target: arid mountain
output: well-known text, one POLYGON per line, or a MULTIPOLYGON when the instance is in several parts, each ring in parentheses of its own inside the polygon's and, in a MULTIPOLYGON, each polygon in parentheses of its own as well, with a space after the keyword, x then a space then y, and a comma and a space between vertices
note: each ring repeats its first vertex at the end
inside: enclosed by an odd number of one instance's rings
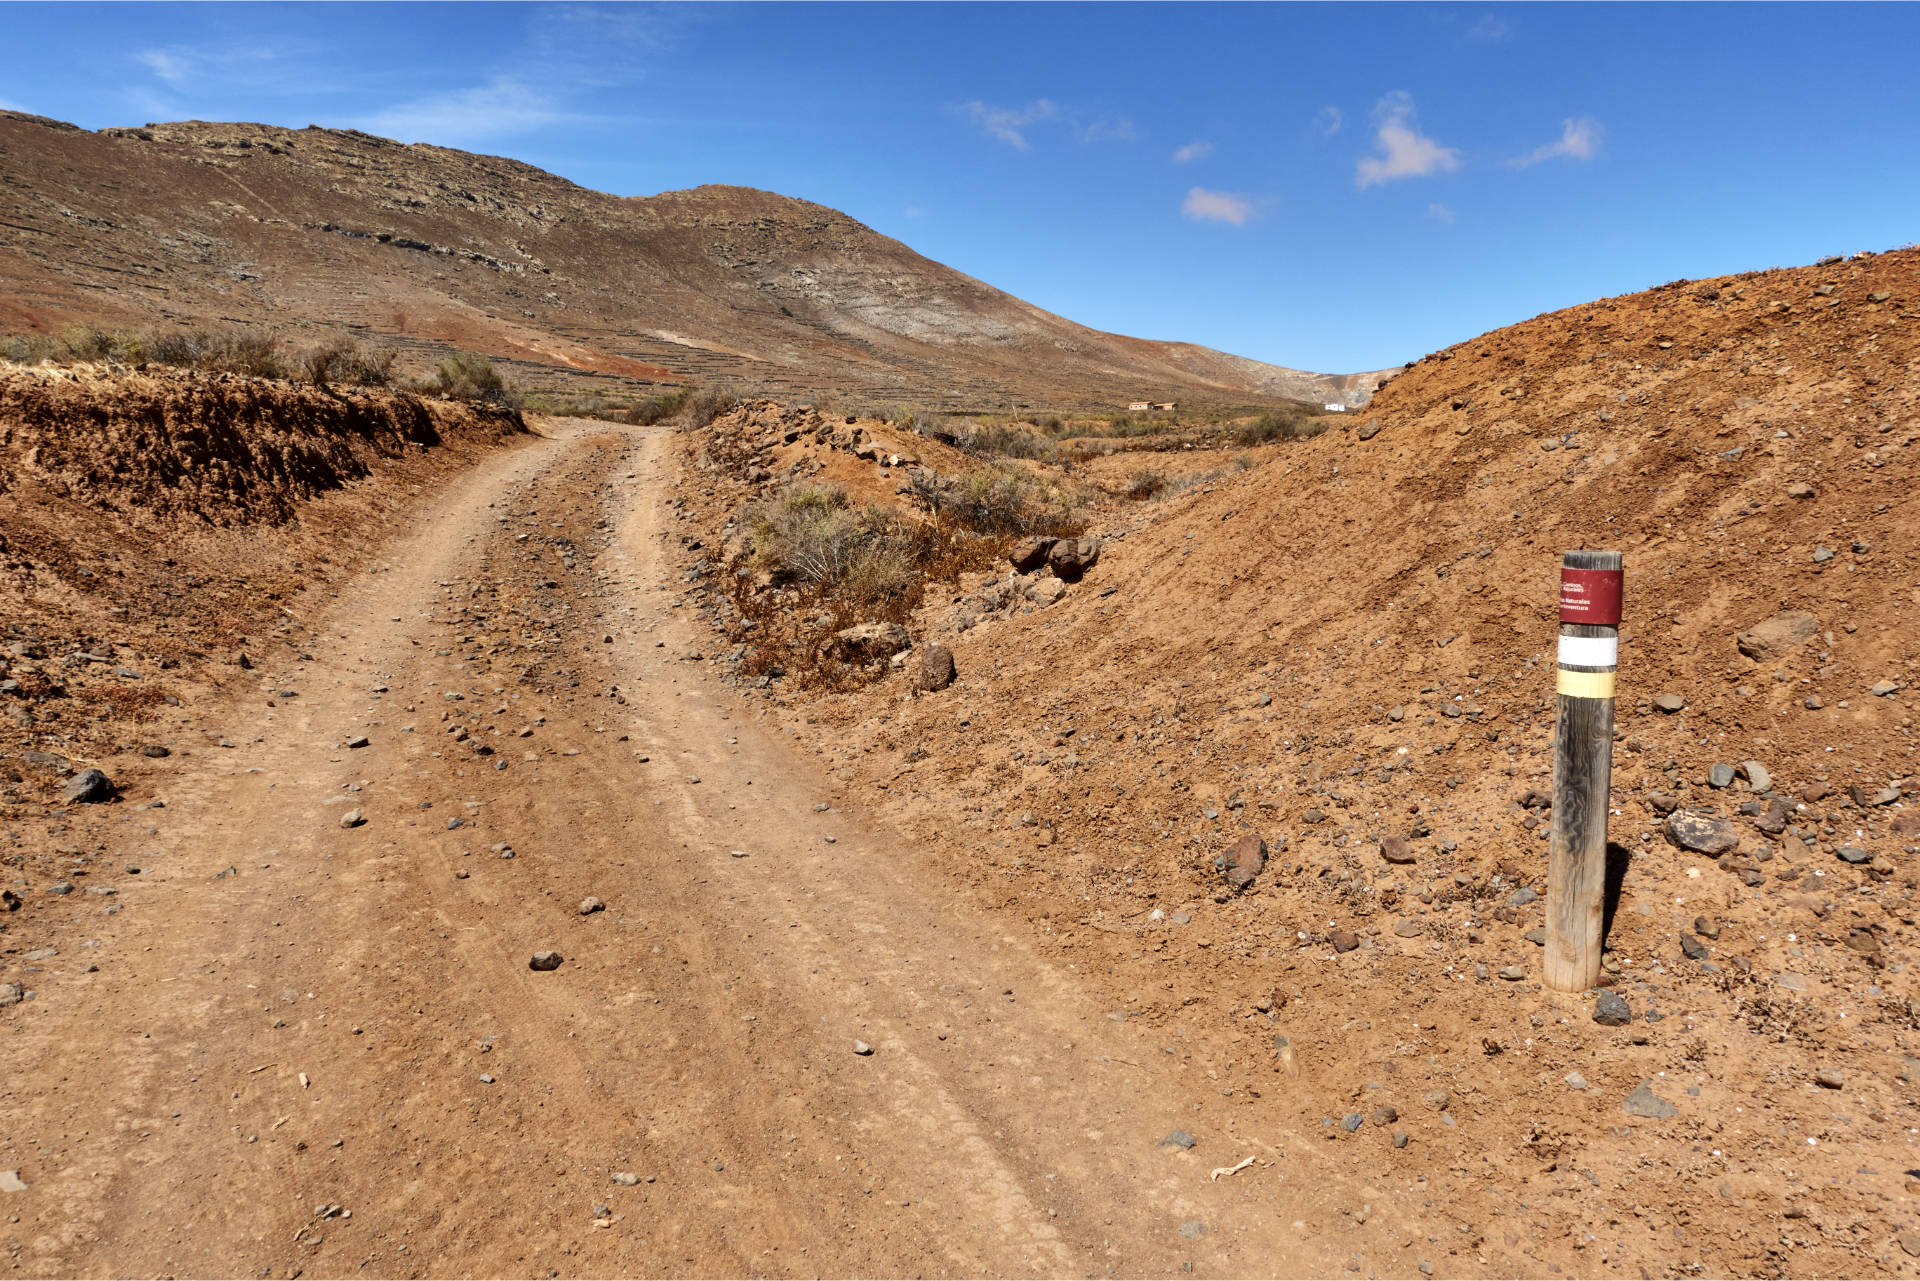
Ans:
POLYGON ((33 116, 0 114, 0 328, 40 328, 78 319, 168 324, 253 323, 302 342, 334 329, 405 348, 423 365, 438 347, 465 347, 515 362, 520 379, 534 386, 699 379, 785 396, 817 394, 958 408, 1121 403, 1138 400, 1366 402, 1382 375, 1320 376, 1202 348, 1107 334, 1065 320, 946 267, 827 207, 752 189, 717 185, 635 199, 593 192, 519 162, 341 131, 193 122, 91 132, 33 116))

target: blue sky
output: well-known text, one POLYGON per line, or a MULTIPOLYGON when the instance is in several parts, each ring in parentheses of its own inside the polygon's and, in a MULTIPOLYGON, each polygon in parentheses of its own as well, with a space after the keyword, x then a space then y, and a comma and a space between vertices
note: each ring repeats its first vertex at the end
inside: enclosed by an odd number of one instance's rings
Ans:
POLYGON ((1191 340, 1276 363, 1334 372, 1383 367, 1545 310, 1659 283, 1920 241, 1920 6, 1252 5, 10 5, 0 28, 0 103, 94 127, 190 118, 340 126, 516 157, 590 187, 631 195, 720 181, 766 188, 836 206, 932 257, 1082 323, 1141 336, 1191 340))

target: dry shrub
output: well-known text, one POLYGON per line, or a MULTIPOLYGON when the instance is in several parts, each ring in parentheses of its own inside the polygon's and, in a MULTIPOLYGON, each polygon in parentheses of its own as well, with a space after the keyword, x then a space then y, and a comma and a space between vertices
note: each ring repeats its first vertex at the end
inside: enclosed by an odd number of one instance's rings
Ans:
POLYGON ((740 398, 729 388, 694 388, 687 391, 680 411, 686 426, 696 430, 706 427, 717 418, 738 406, 740 398))
POLYGON ((1150 500, 1161 496, 1169 490, 1169 483, 1165 473, 1151 469, 1142 469, 1130 474, 1125 492, 1127 497, 1139 501, 1150 500))
POLYGON ((1058 448, 1054 441, 1021 425, 989 423, 979 425, 958 434, 958 443, 967 452, 1036 460, 1051 460, 1057 456, 1058 448))
POLYGON ((301 371, 314 386, 324 388, 337 382, 363 386, 387 386, 391 381, 395 353, 389 349, 368 349, 351 340, 332 339, 308 350, 301 360, 301 371))
POLYGON ((1063 537, 1077 535, 1082 528, 1078 498, 1054 480, 1011 464, 996 463, 947 478, 923 471, 915 476, 911 495, 935 524, 948 523, 979 534, 1018 536, 1042 534, 1063 537))
POLYGON ((692 388, 681 387, 668 392, 659 393, 645 398, 633 407, 628 419, 635 425, 652 425, 673 417, 686 407, 692 388))
POLYGON ((1326 419, 1295 413, 1286 414, 1266 413, 1248 423, 1241 424, 1234 429, 1232 436, 1234 443, 1242 447, 1270 443, 1280 440, 1309 438, 1325 431, 1329 425, 1326 419))
POLYGON ((431 389, 453 398, 516 408, 520 402, 517 393, 486 356, 454 350, 441 360, 431 389))

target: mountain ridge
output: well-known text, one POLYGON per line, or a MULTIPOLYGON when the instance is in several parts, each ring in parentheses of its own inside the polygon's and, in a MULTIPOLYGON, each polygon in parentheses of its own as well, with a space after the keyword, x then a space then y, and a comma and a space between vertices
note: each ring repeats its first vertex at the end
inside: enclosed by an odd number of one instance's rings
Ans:
POLYGON ((625 198, 597 192, 517 160, 384 139, 358 131, 192 121, 93 131, 21 113, 0 113, 0 289, 0 325, 40 329, 79 319, 183 325, 249 322, 302 341, 338 330, 397 345, 417 364, 446 346, 481 351, 510 363, 522 381, 537 385, 717 381, 768 394, 924 401, 953 408, 1001 408, 1024 404, 1113 405, 1142 400, 1365 402, 1390 370, 1325 376, 1188 344, 1108 333, 1060 317, 923 255, 838 210, 804 199, 724 183, 625 198))

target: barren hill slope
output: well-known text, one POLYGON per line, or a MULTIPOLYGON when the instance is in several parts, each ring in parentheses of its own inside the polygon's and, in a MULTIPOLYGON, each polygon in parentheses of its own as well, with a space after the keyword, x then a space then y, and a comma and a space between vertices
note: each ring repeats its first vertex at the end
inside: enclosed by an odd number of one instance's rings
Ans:
MULTIPOLYGON (((915 697, 906 672, 859 693, 796 694, 789 726, 978 889, 1104 988, 1146 1058, 1177 1054, 1229 1108, 1199 1139, 1320 1127, 1326 1147, 1459 1219, 1482 1272, 1910 1275, 1912 1090, 1920 1048, 1920 848, 1912 693, 1919 672, 1920 250, 1657 288, 1538 317, 1426 357, 1338 430, 1258 452, 1207 480, 1162 503, 1103 502, 1091 517, 1105 544, 1083 580, 1062 586, 1037 575, 966 579, 915 618, 922 640, 950 645, 960 676, 948 690, 915 697), (1559 553, 1578 546, 1622 549, 1627 576, 1610 836, 1617 846, 1605 979, 1630 1006, 1631 1024, 1540 985, 1559 553), (1667 836, 1675 809, 1724 821, 1738 843, 1712 858, 1667 836), (1221 874, 1237 840, 1264 839, 1266 867, 1242 893, 1221 874)), ((1081 468, 1115 494, 1165 455, 1116 453, 1081 468)), ((688 487, 689 497, 731 484, 721 468, 688 487)))
POLYGON ((56 122, 0 111, 0 327, 48 326, 67 318, 262 323, 294 335, 335 328, 419 348, 458 346, 521 362, 521 379, 536 384, 602 378, 726 380, 775 394, 833 393, 971 408, 1163 399, 1252 400, 1286 398, 1364 402, 1377 377, 1313 375, 1184 344, 1127 338, 1081 327, 941 265, 829 208, 749 188, 714 186, 626 199, 587 190, 519 162, 340 131, 194 122, 88 132, 56 122))

